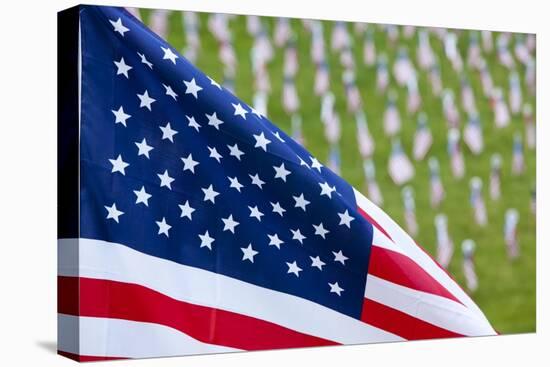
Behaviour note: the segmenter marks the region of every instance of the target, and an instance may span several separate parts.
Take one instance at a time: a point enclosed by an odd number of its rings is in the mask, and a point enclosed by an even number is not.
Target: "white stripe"
[[[374,226],[373,227],[373,238],[372,245],[378,247],[396,252],[405,256],[407,256],[404,250],[402,249],[393,242],[384,234],[378,229]]]
[[[478,315],[474,313],[468,308],[456,302],[443,297],[424,292],[414,290],[385,280],[372,275],[368,275],[365,296],[367,298],[407,314],[418,319],[422,320],[442,328],[462,335],[471,336],[476,336],[495,335],[495,333],[488,323],[480,322]]]
[[[464,291],[459,287],[457,283],[453,280],[421,249],[408,234],[383,211],[371,202],[359,192],[354,189],[357,205],[366,212],[383,227],[393,239],[393,250],[403,253],[420,266],[460,301],[478,315],[480,321],[488,323],[487,319],[478,307]],[[390,245],[392,242],[388,242],[384,245]]]
[[[135,358],[146,358],[198,354],[221,353],[239,351],[238,349],[219,346],[201,342],[183,333],[172,328],[157,324],[107,318],[83,317],[62,314],[58,314],[58,350],[84,356]]]
[[[209,307],[221,309],[261,319],[307,334],[344,344],[352,344],[404,340],[395,335],[305,299],[254,285],[229,277],[144,254],[123,245],[90,239],[60,239],[58,243],[58,274],[65,276],[77,276],[113,280],[122,282],[139,284],[179,300]],[[79,251],[79,268],[72,261],[75,251]]]

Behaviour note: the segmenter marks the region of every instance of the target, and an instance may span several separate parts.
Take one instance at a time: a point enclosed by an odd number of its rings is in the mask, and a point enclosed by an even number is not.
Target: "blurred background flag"
[[[124,9],[108,7],[79,6],[79,24],[80,171],[79,212],[60,214],[79,217],[79,235],[59,239],[59,353],[80,360],[147,357],[467,336],[492,335],[496,333],[478,307],[450,276],[391,218],[270,121],[196,67]],[[414,177],[414,169],[396,136],[388,168],[398,185]],[[257,18],[249,17],[248,29],[255,37],[253,54],[260,66],[272,57],[271,44]],[[237,62],[224,35],[225,20],[209,25],[223,40],[222,47],[229,79]],[[293,116],[299,106],[293,73],[287,70],[283,103]],[[346,53],[350,42],[347,30],[339,22],[332,35],[331,47]],[[416,74],[404,50],[395,71],[405,84]],[[405,207],[412,231],[416,225],[412,191],[404,190]],[[336,141],[329,160],[336,170],[341,164]],[[465,270],[473,275],[472,250],[465,249]],[[454,60],[459,59],[450,38],[447,55]],[[165,30],[164,13],[154,21],[160,32]],[[367,162],[366,173],[374,181],[374,170]],[[297,68],[290,49],[289,70]],[[331,112],[328,125],[340,123]],[[60,124],[76,124],[60,118]]]
[[[463,262],[463,270],[466,281],[466,285],[468,290],[473,293],[477,290],[478,286],[478,279],[477,274],[475,269],[474,256],[476,246],[474,241],[470,239],[467,239],[462,242]]]
[[[504,234],[507,250],[508,257],[511,259],[516,259],[519,255],[519,245],[517,235],[517,225],[519,221],[519,215],[517,210],[512,208],[507,210],[505,214],[505,219]]]
[[[443,214],[438,214],[435,216],[434,223],[436,228],[437,246],[437,260],[439,264],[445,268],[447,268],[450,262],[454,249],[454,245],[448,233],[447,224],[447,217]]]
[[[500,198],[501,194],[501,187],[500,189],[501,183],[501,156],[495,153],[491,157],[490,185],[490,193],[491,199],[496,200]]]
[[[432,135],[430,130],[427,124],[427,119],[426,114],[422,113],[418,115],[417,129],[414,138],[413,153],[415,160],[423,160],[426,155],[432,144]]]

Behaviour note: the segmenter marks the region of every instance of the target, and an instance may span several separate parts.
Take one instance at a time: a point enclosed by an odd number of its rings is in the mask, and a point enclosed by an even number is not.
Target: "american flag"
[[[78,71],[77,114],[60,100],[60,149],[77,146],[77,158],[60,154],[60,237],[58,247],[58,305],[59,353],[81,361],[120,358],[134,358],[378,342],[496,334],[483,314],[462,289],[388,216],[260,113],[212,80],[124,9],[110,7],[78,6],[78,13],[78,67],[71,64],[63,72]],[[69,77],[60,84],[60,98],[77,99],[67,92]],[[65,205],[74,187],[78,187],[76,206]],[[70,171],[77,159],[78,172]]]

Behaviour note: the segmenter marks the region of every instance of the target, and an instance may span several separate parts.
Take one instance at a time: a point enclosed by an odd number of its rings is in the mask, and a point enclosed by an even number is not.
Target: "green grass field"
[[[455,245],[455,252],[448,271],[463,285],[461,245],[462,239],[473,238],[477,244],[475,259],[480,286],[472,296],[485,313],[496,330],[502,333],[534,332],[536,323],[535,219],[530,209],[530,191],[535,183],[535,151],[525,149],[526,172],[521,176],[511,175],[512,135],[517,131],[524,133],[522,117],[513,116],[511,124],[503,129],[496,129],[488,100],[484,97],[477,72],[466,69],[474,91],[483,129],[485,147],[481,156],[473,156],[463,144],[466,172],[464,179],[455,180],[451,173],[446,149],[447,131],[440,98],[432,95],[426,71],[419,73],[419,90],[422,97],[421,110],[427,114],[434,141],[428,156],[436,156],[440,160],[442,180],[446,191],[446,197],[438,211],[431,208],[429,198],[429,173],[427,159],[415,163],[416,175],[411,185],[416,193],[416,210],[419,229],[416,241],[431,253],[435,252],[434,216],[440,212],[448,216],[449,231]],[[362,62],[363,36],[355,33],[352,24],[348,24],[353,40],[357,81],[376,148],[373,158],[377,169],[377,177],[384,199],[383,209],[405,228],[401,189],[392,182],[386,170],[391,145],[383,130],[383,117],[387,96],[376,92],[376,66],[368,67]],[[296,79],[306,148],[323,162],[328,157],[328,147],[320,118],[321,101],[313,92],[315,69],[310,56],[311,37],[299,19],[291,21],[296,38],[300,65]],[[341,66],[337,55],[330,50],[330,38],[333,22],[323,22],[331,76],[331,89],[336,97],[336,106],[342,122],[341,159],[343,177],[356,188],[365,191],[361,157],[358,150],[354,117],[347,113]],[[245,17],[239,16],[230,21],[238,64],[235,81],[235,94],[251,105],[254,92],[250,55],[253,39],[247,32]],[[290,118],[282,108],[283,60],[283,48],[274,47],[275,55],[268,68],[271,81],[271,92],[268,105],[268,115],[271,121],[290,134]],[[201,47],[195,64],[215,80],[223,81],[223,69],[218,57],[219,46],[207,27],[208,14],[200,14]],[[520,215],[518,230],[521,252],[519,259],[510,262],[506,254],[503,234],[504,214],[507,208],[516,208]],[[467,117],[460,107],[460,78],[444,55],[442,42],[430,34],[431,45],[438,57],[444,87],[454,90],[463,125]],[[480,176],[484,182],[483,194],[487,208],[489,225],[482,229],[475,224],[469,201],[469,179],[473,176]],[[416,63],[417,36],[405,40],[401,31],[398,42],[394,45],[386,42],[386,33],[379,27],[374,27],[376,49],[387,53],[390,71],[399,45],[407,46],[411,60]],[[406,114],[406,89],[395,86],[399,96],[398,103],[402,119],[401,140],[404,148],[410,158],[417,116]],[[501,199],[495,202],[489,198],[488,185],[490,158],[493,153],[500,153],[503,159]],[[181,13],[174,11],[169,14],[168,41],[177,49],[182,51],[186,45]],[[508,89],[508,70],[499,64],[494,51],[485,55],[495,85]],[[459,45],[464,61],[470,32],[460,32]],[[272,35],[275,19],[264,17],[263,22]],[[529,94],[522,83],[524,99],[535,105],[535,98]],[[147,25],[151,11],[141,10],[142,18]],[[523,78],[522,67],[518,70]]]

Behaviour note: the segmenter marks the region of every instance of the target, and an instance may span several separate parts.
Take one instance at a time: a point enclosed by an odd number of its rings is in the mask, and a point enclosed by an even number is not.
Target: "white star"
[[[241,192],[241,188],[244,186],[238,181],[237,177],[232,178],[228,176],[227,178],[229,179],[230,183],[230,187],[235,189],[239,192]]]
[[[124,59],[125,58],[121,57],[121,60],[117,62],[118,61],[114,61],[115,66],[116,64],[117,70],[117,75],[123,74],[127,79],[129,78],[128,71],[132,69],[132,66],[126,64]]]
[[[262,132],[258,135],[253,135],[253,136],[256,141],[254,148],[261,148],[265,151],[267,151],[267,145],[272,142],[266,138],[263,132]]]
[[[161,46],[161,48],[164,52],[163,59],[167,59],[171,61],[174,65],[176,64],[176,60],[178,57],[178,55],[173,52],[171,48],[166,48]]]
[[[197,100],[198,96],[198,92],[202,90],[202,87],[198,86],[196,83],[194,78],[193,78],[189,81],[183,81],[186,86],[186,89],[185,94],[192,94]]]
[[[145,64],[151,69],[153,68],[153,64],[146,59],[145,55],[138,52],[137,53],[140,57],[142,63]]]
[[[115,124],[120,123],[124,126],[126,127],[126,120],[132,116],[130,115],[125,113],[123,109],[123,106],[121,105],[118,110],[112,110],[112,112],[115,116]]]
[[[296,261],[295,261],[291,263],[287,262],[286,263],[288,267],[288,271],[287,272],[288,274],[292,273],[293,274],[297,276],[295,277],[299,277],[299,272],[303,270],[297,265]]]
[[[123,175],[125,175],[125,168],[129,166],[129,164],[123,161],[121,156],[120,153],[116,159],[109,159],[109,160],[112,165],[112,169],[111,173],[119,172]]]
[[[327,234],[331,231],[326,230],[323,226],[323,224],[322,222],[317,226],[313,224],[313,226],[315,230],[315,234],[321,236],[324,240],[326,235]]]
[[[223,158],[218,152],[216,148],[215,147],[211,148],[212,147],[208,146],[208,149],[210,153],[209,157],[216,159],[216,160],[219,164],[222,157]]]
[[[161,221],[156,221],[156,224],[159,226],[158,235],[164,234],[167,237],[169,237],[169,233],[168,232],[171,228],[171,227],[166,221],[164,217],[163,217]]]
[[[171,97],[175,100],[177,100],[177,96],[178,96],[169,85],[162,84],[165,89],[166,95],[170,96]]]
[[[205,235],[200,235],[199,233],[199,237],[201,241],[200,248],[205,247],[207,247],[210,251],[212,248],[212,243],[216,240],[210,236],[208,230],[203,234]]]
[[[150,112],[151,110],[151,104],[155,102],[156,100],[150,97],[147,90],[145,90],[143,94],[137,94],[137,95],[140,100],[140,107],[146,107]]]
[[[249,244],[248,247],[245,248],[241,248],[243,255],[242,261],[247,260],[248,260],[253,263],[254,261],[254,255],[255,257],[258,253],[258,251],[256,251],[253,249],[251,244]]]
[[[282,139],[281,135],[280,137],[279,131],[275,131],[273,134],[279,141],[284,143],[285,141],[286,140]]]
[[[105,208],[108,212],[106,219],[112,219],[118,223],[119,223],[119,216],[123,215],[125,213],[119,210],[118,210],[115,203],[113,203],[111,207],[105,206],[104,205]]]
[[[321,172],[321,168],[323,167],[321,163],[315,158],[314,157],[310,157],[311,163],[311,168],[317,169],[320,173]]]
[[[142,203],[146,206],[148,206],[148,199],[152,197],[150,196],[153,196],[146,192],[144,186],[142,186],[140,190],[135,190],[133,191],[136,196],[136,204]]]
[[[229,149],[229,155],[231,155],[236,158],[240,161],[241,159],[241,155],[245,155],[244,154],[240,149],[239,151],[239,147],[236,142],[235,145],[231,146],[232,145],[227,145],[227,146]]]
[[[310,202],[304,198],[303,192],[300,196],[293,196],[293,197],[295,201],[295,207],[298,207],[306,211],[306,206],[310,204]]]
[[[261,189],[262,189],[262,185],[266,183],[260,179],[258,174],[256,174],[253,176],[249,174],[250,179],[251,177],[252,183],[252,184],[256,185]]]
[[[279,203],[279,202],[274,203],[270,202],[273,208],[273,212],[277,213],[282,217],[284,212],[286,212],[286,210],[281,207]]]
[[[157,174],[157,175],[161,181],[160,186],[160,187],[164,187],[162,186],[169,188],[171,191],[171,183],[175,180],[171,177],[170,177],[167,170],[165,170],[165,172],[161,175],[162,174]]]
[[[216,112],[213,112],[212,115],[205,114],[208,119],[208,125],[215,127],[218,131],[219,129],[219,125],[223,124],[224,122],[221,120],[217,118],[217,116]]]
[[[188,126],[193,128],[198,132],[201,126],[198,124],[193,116],[186,116],[187,119],[189,123],[188,122]]]
[[[235,227],[239,225],[239,222],[235,221],[233,218],[232,214],[227,217],[229,218],[222,218],[224,225],[223,231],[227,231],[227,230],[234,234],[235,232]]]
[[[338,282],[334,282],[336,283],[328,283],[331,289],[330,288],[330,293],[335,293],[339,296],[341,296],[341,292],[342,292],[345,290],[339,286]]]
[[[179,158],[183,161],[184,165],[183,171],[188,170],[190,170],[194,175],[194,167],[200,164],[199,163],[199,162],[193,160],[192,155],[193,154],[188,154],[190,155],[186,158]]]
[[[324,195],[329,197],[330,199],[333,191],[334,193],[336,190],[336,189],[333,185],[332,187],[326,182],[324,183],[319,183],[319,184],[321,188],[321,194],[319,195],[323,196]]]
[[[320,270],[322,271],[323,269],[321,268],[325,265],[326,265],[320,258],[319,256],[315,257],[310,256],[311,261],[312,259],[312,263],[311,265],[312,267],[316,267]]]
[[[240,116],[244,119],[246,120],[246,114],[249,112],[245,110],[240,103],[236,104],[231,103],[235,110],[233,115],[235,116],[239,115]]]
[[[124,36],[124,33],[130,30],[128,29],[130,28],[125,27],[122,23],[120,16],[117,20],[118,21],[109,20],[109,22],[113,25],[114,29],[114,31],[119,33],[120,35]]]
[[[182,205],[180,204],[178,205],[181,211],[181,215],[180,216],[181,218],[186,217],[190,220],[192,220],[192,213],[196,210],[190,206],[188,200],[186,200],[186,202]]]
[[[177,131],[172,129],[170,123],[171,122],[167,122],[166,126],[160,126],[159,128],[161,129],[162,133],[162,140],[167,139],[171,142],[173,142],[173,136],[177,134],[179,132]]]
[[[340,218],[340,219],[339,225],[345,225],[349,228],[350,228],[350,224],[355,218],[349,215],[348,210],[344,210],[346,211],[342,213],[337,213]]]
[[[240,150],[239,149],[237,143],[236,145],[236,142],[234,146],[227,145],[230,151],[230,155],[236,157],[239,161],[241,160],[241,156],[245,153]]]
[[[292,239],[297,240],[302,244],[303,244],[303,240],[307,238],[306,237],[302,235],[300,230],[299,229],[293,230],[291,228],[290,232],[291,231],[293,236]]]
[[[210,80],[211,84],[212,85],[216,87],[221,90],[222,89],[219,83],[218,83],[213,79],[209,77],[207,78]]]
[[[286,182],[286,176],[288,176],[291,172],[285,169],[284,163],[282,163],[281,166],[277,167],[278,166],[273,166],[273,167],[275,170],[276,171],[275,178],[279,178]]]
[[[277,234],[271,235],[268,234],[268,237],[270,241],[269,244],[270,246],[274,246],[280,249],[280,245],[284,243],[284,241],[280,240]]]
[[[213,203],[215,203],[215,197],[219,195],[219,193],[213,190],[213,188],[212,184],[207,188],[202,188],[201,190],[203,191],[204,195],[204,201],[210,201]]]
[[[342,252],[342,250],[338,251],[340,252],[336,252],[332,251],[333,254],[335,258],[334,259],[335,262],[339,262],[344,265],[345,265],[345,261],[348,260],[348,257],[344,256]]]
[[[143,155],[148,158],[149,158],[149,152],[154,149],[153,147],[148,145],[145,138],[144,137],[141,143],[137,142],[135,142],[135,144],[138,148],[138,156]]]
[[[250,217],[255,217],[257,220],[261,222],[261,217],[265,215],[260,211],[259,210],[257,206],[251,207],[252,206],[248,206],[248,207],[250,211]]]

